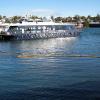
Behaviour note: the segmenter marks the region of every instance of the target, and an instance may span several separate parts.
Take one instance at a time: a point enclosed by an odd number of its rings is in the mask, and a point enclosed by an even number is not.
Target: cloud
[[[15,15],[22,16],[26,16],[27,15],[28,16],[33,15],[41,17],[47,17],[54,16],[54,17],[58,16],[62,16],[62,13],[61,12],[50,9],[22,9],[19,11],[16,10],[15,12],[15,10],[10,13],[9,14],[9,15],[7,13],[7,16],[15,16]],[[7,10],[6,12],[8,12]],[[6,15],[6,14],[5,13],[5,15]]]
[[[27,11],[27,15],[31,15],[44,16],[60,16],[62,14],[60,13],[59,13],[56,11],[49,9],[32,9],[34,10]]]

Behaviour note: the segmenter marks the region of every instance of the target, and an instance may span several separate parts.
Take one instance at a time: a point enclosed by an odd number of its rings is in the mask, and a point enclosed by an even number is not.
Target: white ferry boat
[[[21,22],[23,23],[9,24],[4,24],[0,25],[0,28],[1,26],[3,30],[0,33],[0,39],[5,40],[23,40],[38,39],[51,38],[70,37],[74,37],[79,35],[79,33],[76,28],[74,24],[67,23],[63,23],[47,22]]]

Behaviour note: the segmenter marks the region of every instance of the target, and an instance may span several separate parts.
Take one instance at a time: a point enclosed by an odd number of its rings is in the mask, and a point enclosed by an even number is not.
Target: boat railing
[[[44,30],[40,31],[42,30],[38,31],[40,30],[32,31],[29,32],[27,31],[24,33],[20,32],[22,31],[17,31],[11,30],[7,32],[11,34],[11,35],[22,34],[40,34],[51,33],[55,34],[53,33],[57,34],[55,33],[67,33],[71,31],[69,30],[48,30],[42,31]]]
[[[45,32],[52,33],[65,33],[69,31],[67,30],[51,30],[47,31],[44,31],[45,34]]]

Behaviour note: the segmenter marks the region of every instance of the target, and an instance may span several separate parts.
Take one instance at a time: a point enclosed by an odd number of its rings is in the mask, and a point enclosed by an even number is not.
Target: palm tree
[[[100,22],[100,14],[97,14],[96,19],[97,22]]]
[[[80,20],[80,16],[79,15],[75,15],[74,18],[75,22],[77,22],[77,24]]]

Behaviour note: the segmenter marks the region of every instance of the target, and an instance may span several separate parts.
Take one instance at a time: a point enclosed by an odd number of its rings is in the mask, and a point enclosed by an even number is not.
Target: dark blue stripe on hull
[[[37,39],[41,39],[52,38],[56,38],[69,37],[74,37],[79,35],[79,33],[78,33],[72,32],[74,33],[43,33],[29,34],[18,34],[14,35],[14,40],[24,40]]]

